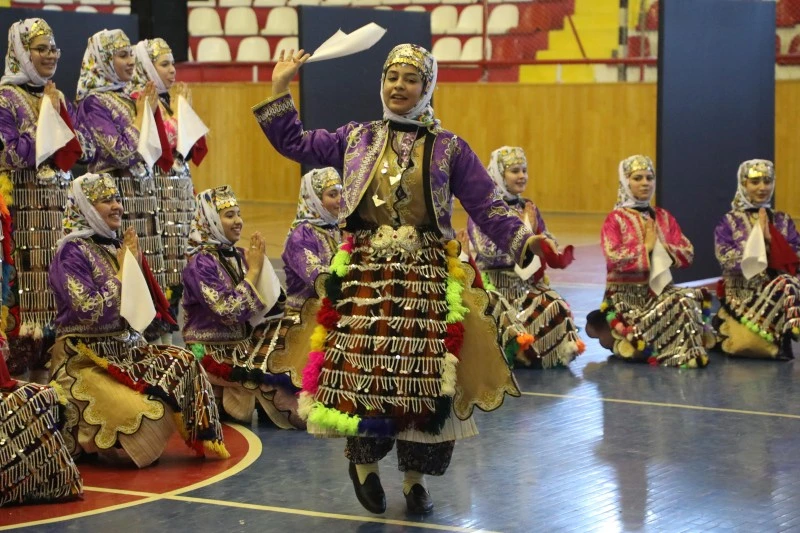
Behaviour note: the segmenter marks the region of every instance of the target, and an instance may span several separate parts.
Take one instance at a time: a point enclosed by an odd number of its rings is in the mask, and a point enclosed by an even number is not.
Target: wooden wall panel
[[[550,85],[443,83],[436,89],[434,107],[444,126],[463,137],[485,163],[491,150],[504,144],[523,146],[528,154],[530,180],[527,193],[547,212],[606,213],[616,200],[618,160],[635,153],[655,154],[656,86],[651,84]],[[193,86],[194,107],[212,131],[209,138],[210,152],[202,166],[193,170],[197,189],[229,183],[242,199],[265,202],[294,203],[298,192],[299,165],[284,159],[271,147],[257,125],[250,108],[270,94],[270,84],[238,84],[208,83]],[[800,114],[800,82],[780,81],[776,91],[776,165],[778,172],[777,207],[800,218],[800,142],[794,119]]]
[[[800,224],[800,133],[798,133],[798,117],[800,117],[800,81],[790,80],[776,82],[776,120],[775,139],[776,147],[775,151],[776,181],[776,208],[791,214],[796,223]]]

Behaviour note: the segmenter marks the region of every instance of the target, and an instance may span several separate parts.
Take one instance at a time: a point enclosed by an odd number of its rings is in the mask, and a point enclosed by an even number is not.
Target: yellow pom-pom
[[[457,258],[459,255],[460,247],[460,243],[456,240],[449,240],[445,245],[445,250],[448,256]]]
[[[0,176],[0,195],[4,201],[7,206],[13,205],[13,193],[14,187],[9,175],[4,171]]]
[[[327,334],[327,330],[323,326],[318,324],[315,328],[311,336],[310,341],[311,351],[323,351]]]
[[[637,345],[637,349],[638,351],[642,351],[644,350],[646,346],[643,340],[638,340]]]
[[[600,305],[599,309],[600,309],[601,312],[605,312],[608,308],[609,307],[607,303],[608,302],[603,301]]]

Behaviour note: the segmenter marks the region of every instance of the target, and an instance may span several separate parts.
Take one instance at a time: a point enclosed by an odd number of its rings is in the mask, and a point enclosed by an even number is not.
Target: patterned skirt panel
[[[684,288],[669,286],[658,296],[654,295],[647,284],[617,284],[611,283],[606,286],[605,299],[609,306],[608,312],[612,312],[626,326],[632,328],[629,341],[635,345],[641,340],[645,346],[645,351],[657,360],[658,364],[665,366],[680,366],[685,364],[703,366],[708,362],[704,336],[705,330],[703,315],[703,302],[711,299],[707,290],[700,288]]]
[[[82,480],[59,430],[60,421],[58,395],[52,387],[28,383],[19,385],[14,391],[0,391],[0,506],[9,503],[25,503],[53,501],[83,495]]]
[[[336,305],[341,318],[335,328],[328,332],[324,365],[321,374],[316,399],[328,407],[364,418],[394,418],[400,427],[427,420],[436,410],[437,399],[441,397],[441,375],[446,351],[444,341],[447,325],[446,279],[448,274],[445,251],[439,237],[433,232],[414,233],[414,237],[392,242],[392,236],[365,231],[357,232],[349,270],[342,283],[342,294]]]
[[[523,280],[512,270],[486,270],[485,273],[496,289],[489,294],[492,298],[491,311],[497,320],[503,346],[515,335],[524,332],[531,334],[534,338],[533,344],[522,356],[524,360],[517,359],[520,365],[540,368],[548,368],[568,365],[581,351],[580,337],[570,308],[566,301],[543,281]]]
[[[780,274],[770,279],[765,276],[758,276],[748,281],[742,276],[724,278],[724,292],[721,296],[721,302],[732,316],[780,347],[786,335],[797,339],[800,326],[800,279],[788,274]]]
[[[57,311],[54,293],[48,289],[48,270],[56,248],[56,242],[61,236],[62,217],[68,189],[72,178],[71,174],[42,167],[38,171],[31,169],[11,171],[9,176],[13,185],[13,204],[9,206],[13,223],[12,250],[16,272],[16,284],[9,293],[6,305],[10,308],[6,320],[6,328],[11,346],[11,357],[8,362],[9,369],[12,375],[23,375],[27,370],[43,368],[48,359],[46,351],[48,347],[43,344],[43,333],[52,338],[52,324]],[[14,280],[14,273],[7,273],[10,279]]]
[[[56,377],[59,372],[65,372],[70,358],[79,357],[91,359],[98,367],[106,369],[119,383],[144,395],[157,398],[180,415],[180,431],[185,440],[195,446],[201,441],[222,442],[222,431],[211,385],[201,366],[192,353],[175,346],[146,344],[138,335],[125,332],[117,336],[88,337],[72,336],[64,341],[65,362],[53,370]]]
[[[163,238],[165,271],[163,289],[171,288],[173,292],[178,287],[182,286],[182,271],[186,264],[185,252],[191,223],[195,210],[194,187],[188,165],[179,155],[169,172],[165,173],[156,165],[155,177],[156,191],[159,204],[158,216]]]

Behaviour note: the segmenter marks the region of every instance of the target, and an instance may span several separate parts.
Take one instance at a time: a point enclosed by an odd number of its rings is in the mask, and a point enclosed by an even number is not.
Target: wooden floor
[[[386,515],[371,515],[360,506],[351,487],[341,439],[315,439],[296,431],[283,431],[254,421],[248,426],[229,426],[225,431],[233,457],[222,462],[196,460],[178,442],[157,465],[140,471],[94,464],[80,465],[88,484],[83,502],[0,508],[0,530],[17,528],[39,532],[271,532],[308,531],[373,533],[438,531],[569,532],[757,532],[800,531],[800,370],[796,363],[731,360],[715,352],[707,369],[681,370],[612,362],[595,340],[584,337],[588,350],[565,370],[515,371],[524,396],[508,399],[497,412],[476,414],[480,436],[459,442],[447,475],[427,480],[437,508],[427,517],[408,515],[401,491],[401,476],[392,453],[380,466],[388,504]],[[584,326],[586,313],[597,306],[603,293],[604,268],[597,239],[602,218],[547,214],[547,222],[562,244],[576,244],[576,261],[567,271],[551,273],[552,284],[572,306],[579,326]],[[294,210],[289,206],[243,205],[247,231],[261,230],[268,238],[270,257],[277,257]],[[463,214],[455,218],[463,226]]]

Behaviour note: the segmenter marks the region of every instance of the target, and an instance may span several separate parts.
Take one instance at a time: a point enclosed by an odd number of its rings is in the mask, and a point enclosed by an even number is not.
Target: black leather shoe
[[[421,484],[414,484],[409,492],[405,496],[407,504],[408,513],[422,515],[430,513],[434,509],[434,504],[428,491]]]
[[[365,509],[374,514],[381,514],[385,512],[386,508],[386,503],[385,494],[377,474],[373,473],[368,474],[363,484],[360,483],[356,469],[355,464],[350,462],[349,469],[349,473],[358,500]]]

